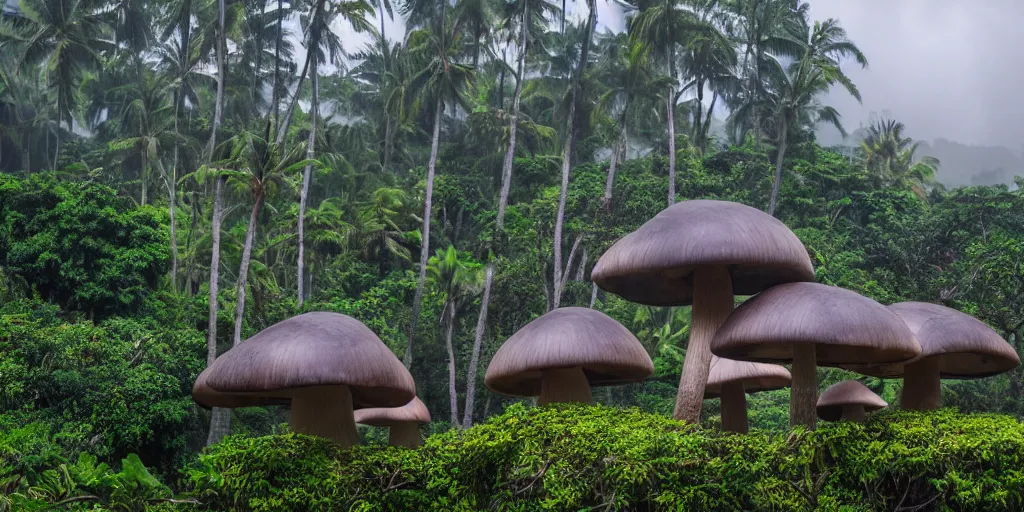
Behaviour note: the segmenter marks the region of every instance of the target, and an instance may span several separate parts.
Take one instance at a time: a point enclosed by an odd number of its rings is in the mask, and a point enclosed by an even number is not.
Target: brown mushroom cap
[[[653,363],[642,345],[630,331],[609,316],[589,308],[567,307],[554,310],[532,321],[513,335],[498,349],[486,371],[485,383],[488,388],[502,394],[516,396],[538,396],[541,391],[541,370],[581,367],[591,386],[615,385],[641,381],[654,373]]]
[[[367,408],[354,411],[355,422],[361,424],[377,427],[390,427],[396,424],[409,423],[425,424],[431,421],[430,413],[423,402],[418,397],[401,407],[387,408]]]
[[[315,386],[349,386],[354,408],[403,406],[415,397],[415,385],[408,371],[391,351],[370,329],[354,318],[337,313],[313,312],[296,316],[270,326],[222,355],[200,375],[193,389],[193,399],[203,407],[232,407],[275,404],[290,401],[289,390]]]
[[[789,283],[772,288],[748,300],[732,313],[713,339],[711,349],[715,355],[732,359],[766,362],[784,362],[793,360],[793,346],[799,344],[815,344],[817,364],[821,366],[839,366],[851,364],[874,364],[906,361],[918,355],[921,349],[912,332],[897,315],[876,302],[849,290],[815,283]]]
[[[816,408],[819,418],[828,421],[838,421],[842,416],[844,406],[854,405],[863,406],[866,413],[889,407],[886,402],[862,383],[856,380],[847,380],[835,384],[826,389],[819,397]]]
[[[752,295],[779,284],[791,282],[814,281],[815,275],[805,247],[789,228],[777,219],[759,210],[739,203],[709,200],[691,200],[678,203],[664,210],[635,231],[617,241],[599,260],[593,270],[592,279],[601,288],[633,302],[657,306],[691,305],[693,298],[692,273],[696,267],[714,265],[728,266],[732,277],[734,295]]]
[[[1016,368],[1020,363],[1020,358],[1011,345],[992,329],[980,320],[951,308],[935,304],[918,302],[902,302],[887,307],[902,318],[917,338],[921,346],[921,354],[912,360],[903,363],[874,366],[850,366],[861,374],[890,378],[903,376],[905,365],[933,357],[939,357],[939,372],[941,377],[949,379],[980,378],[999,374]]]
[[[710,371],[704,394],[705,399],[718,397],[721,393],[723,385],[733,382],[742,382],[746,392],[753,392],[771,390],[784,388],[790,385],[792,378],[790,372],[785,368],[779,365],[739,361],[712,356]]]

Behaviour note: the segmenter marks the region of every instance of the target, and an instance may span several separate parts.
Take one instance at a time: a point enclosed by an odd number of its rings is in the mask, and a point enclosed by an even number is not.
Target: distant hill
[[[948,186],[981,185],[1012,184],[1014,176],[1024,176],[1024,157],[1008,148],[997,146],[981,146],[967,145],[944,139],[937,139],[931,143],[922,142],[919,151],[922,155],[932,156],[939,159],[941,163],[937,176],[940,182]]]

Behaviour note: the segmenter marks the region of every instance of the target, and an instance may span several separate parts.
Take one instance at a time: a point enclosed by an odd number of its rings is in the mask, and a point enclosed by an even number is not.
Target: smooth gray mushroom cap
[[[888,407],[886,402],[862,383],[856,380],[846,380],[833,385],[826,389],[819,397],[817,404],[817,413],[819,418],[826,421],[839,421],[842,416],[844,406],[855,405],[864,407],[865,412],[871,412]]]
[[[415,385],[408,371],[386,345],[368,328],[356,319],[338,313],[312,312],[290,318],[269,327],[224,353],[198,377],[193,389],[193,399],[203,407],[238,407],[290,403],[290,390],[315,386],[349,386],[354,408],[403,406],[415,397]]]
[[[779,363],[793,361],[793,345],[812,344],[816,346],[816,361],[819,366],[843,366],[851,364],[875,364],[907,361],[917,356],[922,351],[913,334],[900,317],[877,302],[849,290],[815,283],[791,283],[774,287],[750,299],[734,310],[712,340],[711,349],[715,355],[732,359]]]
[[[530,322],[507,340],[494,355],[486,371],[485,386],[498,393],[514,396],[540,396],[543,370],[580,367],[591,386],[616,385],[642,381],[654,373],[653,363],[643,346],[629,330],[605,314],[588,308],[568,307],[554,310]]]
[[[744,390],[747,393],[785,388],[790,386],[792,379],[790,372],[785,368],[778,365],[734,360],[713,356],[708,379],[704,394],[705,399],[720,397],[723,385],[734,382],[743,382]]]
[[[603,254],[593,269],[592,279],[601,288],[633,302],[656,306],[691,305],[693,298],[692,273],[698,266],[728,266],[731,275],[734,295],[751,295],[782,283],[813,281],[815,276],[806,248],[791,230],[777,219],[759,210],[739,203],[713,200],[691,200],[678,203],[662,211],[638,229],[622,238]]]
[[[905,365],[933,357],[939,358],[940,377],[947,379],[963,379],[987,377],[1009,371],[1020,365],[1020,359],[1013,347],[991,328],[980,320],[951,308],[935,304],[919,302],[903,302],[888,306],[889,310],[898,315],[917,337],[922,350],[920,355],[905,363],[873,366],[858,366],[849,368],[863,374],[884,378],[903,377]]]
[[[425,424],[431,422],[431,415],[423,402],[418,397],[401,407],[385,408],[367,408],[354,411],[355,422],[361,424],[377,427],[389,427],[397,424],[410,423]]]

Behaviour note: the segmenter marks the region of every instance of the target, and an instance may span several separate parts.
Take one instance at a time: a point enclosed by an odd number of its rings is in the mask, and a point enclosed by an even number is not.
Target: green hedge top
[[[926,413],[896,412],[880,414],[864,425],[848,423],[824,424],[815,432],[729,434],[706,430],[640,411],[586,406],[552,406],[540,408],[513,407],[504,414],[471,429],[432,436],[419,450],[365,446],[346,451],[324,440],[298,435],[228,439],[207,451],[189,475],[196,496],[210,510],[299,511],[311,510],[510,510],[899,510],[1021,510],[1024,505],[1024,427],[1011,416],[965,415],[946,410]]]

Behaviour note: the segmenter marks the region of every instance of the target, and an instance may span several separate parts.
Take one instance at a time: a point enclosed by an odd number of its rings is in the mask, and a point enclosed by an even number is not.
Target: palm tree
[[[566,280],[562,266],[562,238],[575,132],[576,113],[577,103],[582,76],[586,71],[589,60],[589,52],[597,19],[596,0],[587,0],[589,15],[585,25],[584,36],[575,71],[572,78],[569,95],[569,104],[565,137],[562,154],[561,185],[553,239],[554,247],[554,263],[552,287],[553,293],[551,309],[558,308]],[[572,261],[571,254],[568,263]]]
[[[860,102],[861,96],[855,85],[841,69],[837,60],[844,57],[854,57],[859,64],[866,66],[867,60],[857,47],[847,39],[845,33],[835,20],[830,19],[823,22],[815,22],[813,28],[804,22],[807,45],[803,57],[789,65],[786,70],[776,69],[772,76],[765,103],[769,111],[774,113],[773,126],[778,142],[775,174],[767,212],[773,216],[777,206],[789,133],[798,122],[812,126],[825,122],[832,124],[845,136],[845,131],[841,123],[839,114],[834,108],[820,104],[819,97],[830,90],[832,86],[838,83]],[[735,114],[743,115],[742,111]]]
[[[903,135],[904,123],[891,119],[884,119],[873,122],[867,129],[867,135],[860,145],[865,157],[865,164],[868,169],[878,175],[886,185],[912,189],[922,199],[926,197],[928,187],[934,183],[934,175],[940,163],[938,159],[928,156],[917,158],[916,153],[921,143]]]
[[[401,210],[407,205],[408,195],[401,189],[383,187],[376,189],[371,195],[369,200],[361,206],[359,214],[360,245],[364,248],[364,257],[368,260],[377,262],[379,276],[383,277],[386,273],[386,267],[390,258],[396,258],[402,261],[411,261],[411,253],[407,246],[409,237],[398,225],[401,215]]]
[[[363,101],[363,113],[367,118],[383,119],[384,130],[381,138],[380,165],[381,171],[386,172],[390,169],[394,150],[395,138],[401,126],[408,121],[413,105],[413,96],[410,91],[412,74],[407,48],[401,43],[390,44],[384,37],[376,35],[375,40],[362,51],[352,57],[360,63],[352,69],[352,74],[362,85],[358,94]]]
[[[423,63],[412,81],[412,88],[421,99],[422,104],[434,106],[432,138],[426,181],[419,276],[413,304],[409,338],[404,359],[406,366],[411,367],[414,337],[421,305],[429,255],[430,229],[434,180],[439,148],[441,122],[446,103],[468,109],[465,93],[474,81],[474,69],[458,62],[453,57],[458,53],[461,42],[461,30],[457,18],[444,15],[439,23],[440,30],[420,29],[410,33],[408,45],[413,55]]]
[[[101,67],[101,53],[115,48],[108,38],[111,31],[107,9],[108,2],[104,0],[24,0],[19,4],[21,16],[0,16],[0,52],[17,52],[15,68],[31,73],[33,67],[43,63],[47,85],[55,91],[57,128],[53,164],[54,168],[59,164],[60,146],[60,124],[65,122],[69,133],[72,128],[76,89],[84,71]]]
[[[684,84],[681,93],[691,89],[695,92],[693,121],[691,125],[691,139],[696,147],[703,152],[707,143],[707,136],[715,107],[720,93],[731,88],[736,77],[737,56],[732,41],[718,29],[715,22],[720,13],[716,10],[718,0],[694,0],[694,6],[701,22],[705,25],[705,30],[695,34],[682,49],[681,56]],[[711,102],[705,115],[703,108],[705,88],[710,88],[713,94]]]
[[[503,237],[505,216],[510,192],[514,159],[517,145],[517,136],[520,124],[520,107],[525,76],[526,58],[529,50],[530,28],[534,18],[545,21],[548,15],[554,12],[554,6],[544,0],[533,2],[529,0],[521,0],[516,3],[515,9],[507,12],[508,16],[504,21],[505,25],[512,26],[518,16],[519,32],[518,55],[516,73],[516,83],[508,129],[508,142],[502,166],[501,183],[495,227],[496,236]],[[486,330],[488,311],[495,270],[495,254],[489,253],[485,272],[481,303],[470,360],[467,371],[466,405],[462,425],[466,428],[472,425],[479,359]]]
[[[360,32],[369,28],[365,15],[372,11],[369,4],[362,0],[347,1],[336,4],[327,12],[327,0],[315,0],[311,12],[305,20],[306,46],[309,54],[312,96],[310,111],[310,127],[306,159],[311,160],[315,158],[315,148],[317,140],[317,127],[319,115],[319,81],[318,68],[321,63],[337,64],[342,52],[342,41],[329,27],[339,16],[351,24],[356,31]],[[301,308],[305,298],[304,286],[305,278],[304,274],[305,254],[304,222],[312,176],[312,165],[308,165],[304,171],[298,216],[297,305]]]
[[[461,259],[453,245],[445,249],[438,249],[435,256],[431,256],[428,262],[428,272],[433,283],[444,298],[444,304],[441,315],[441,321],[445,328],[445,337],[448,356],[448,368],[451,424],[456,427],[460,426],[458,415],[458,400],[456,384],[456,365],[453,338],[458,313],[466,307],[478,291],[481,279],[479,263]]]

